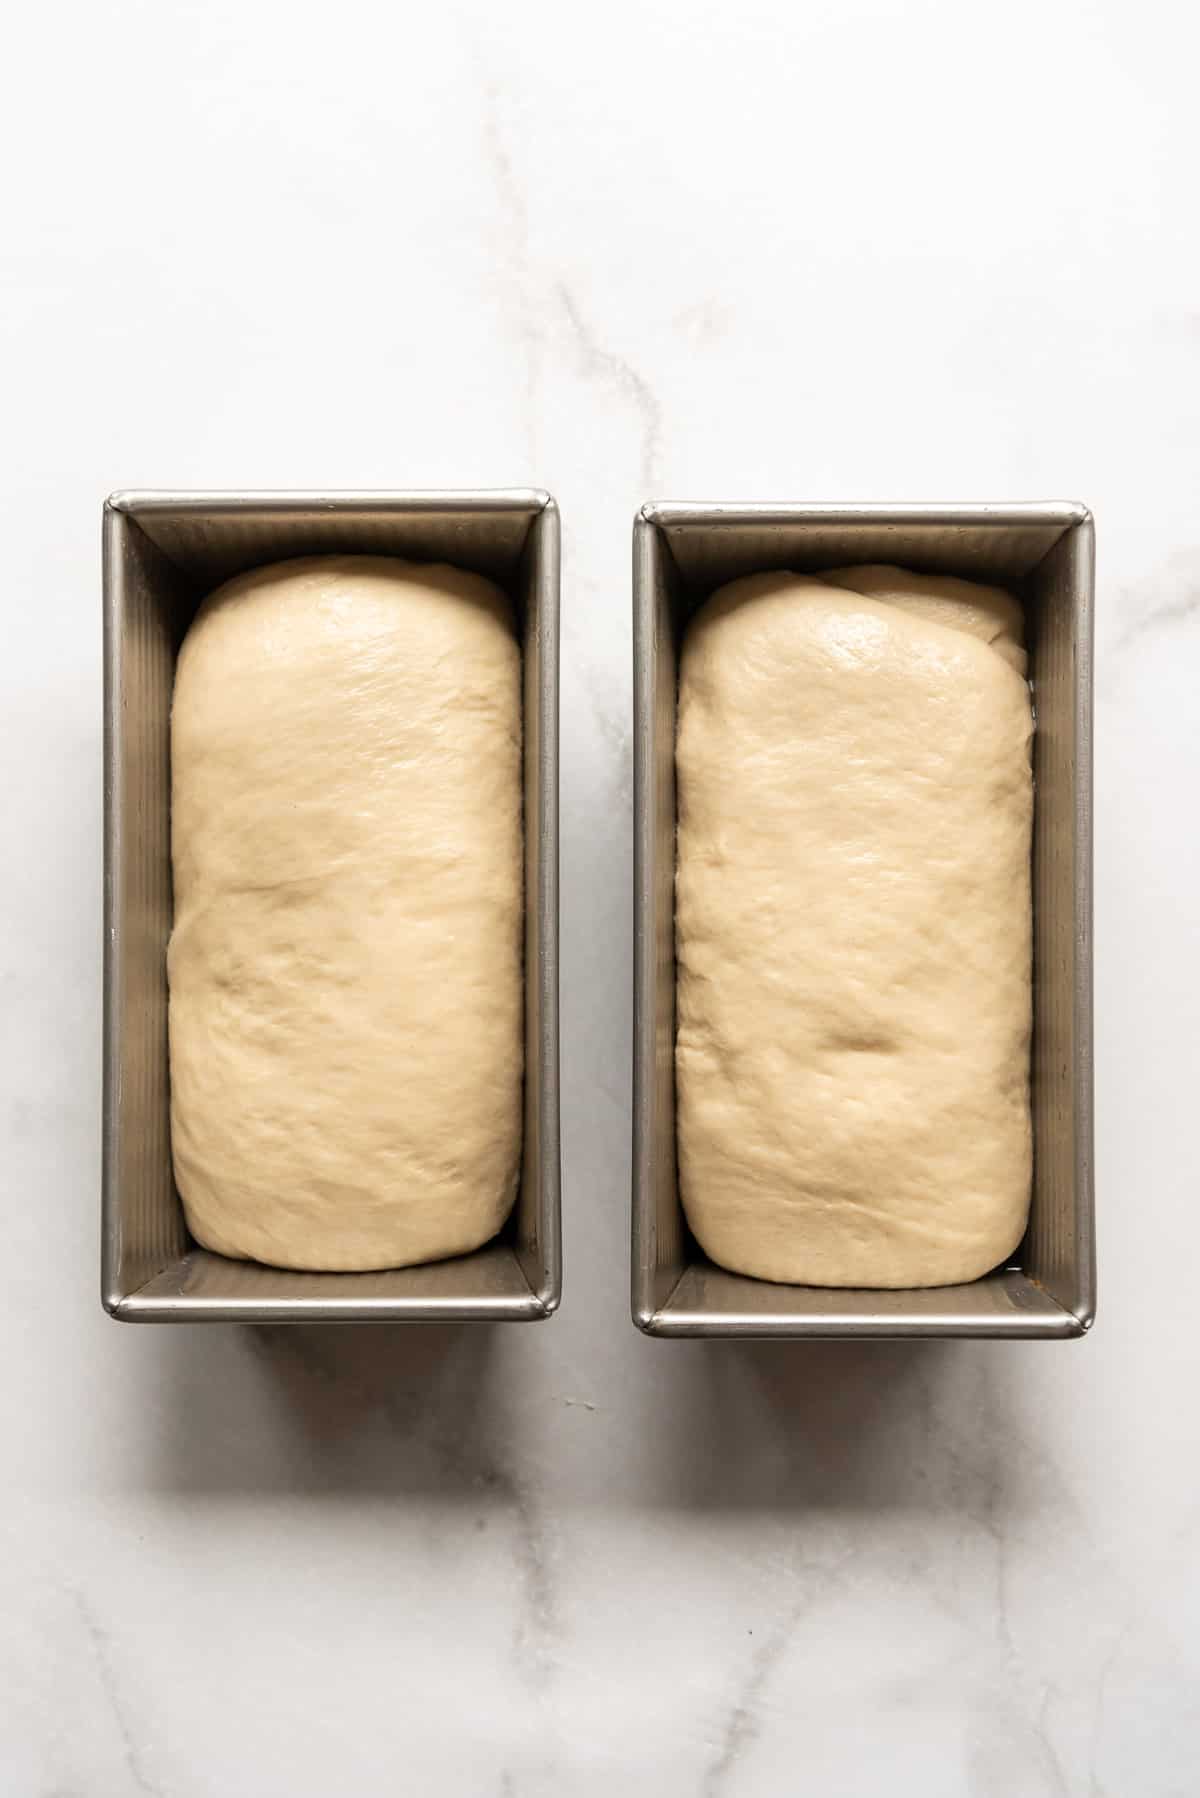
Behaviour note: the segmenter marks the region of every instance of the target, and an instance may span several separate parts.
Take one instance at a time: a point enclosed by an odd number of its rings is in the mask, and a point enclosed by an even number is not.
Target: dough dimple
[[[1031,713],[1018,604],[1002,591],[885,568],[859,568],[814,578],[785,573],[748,577],[718,591],[698,612],[683,640],[677,730],[677,1120],[681,1200],[700,1247],[722,1266],[770,1280],[830,1286],[917,1287],[974,1280],[1016,1248],[1027,1221],[1031,1171],[1028,1065],[1031,1001]]]
[[[498,1231],[516,1195],[523,1051],[520,654],[508,600],[491,582],[460,570],[348,555],[281,563],[234,578],[205,601],[180,649],[172,716],[172,841],[176,920],[168,951],[172,1138],[176,1177],[192,1236],[214,1251],[301,1270],[367,1270],[422,1262],[474,1249]]]

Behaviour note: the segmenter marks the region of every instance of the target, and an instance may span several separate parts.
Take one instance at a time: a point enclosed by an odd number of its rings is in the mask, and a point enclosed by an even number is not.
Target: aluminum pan
[[[1067,1338],[1087,1330],[1095,1310],[1094,1202],[1092,1168],[1092,683],[1093,525],[1086,508],[1076,505],[664,505],[645,506],[634,529],[635,897],[632,1309],[640,1329],[659,1336],[870,1337],[953,1336]],[[1037,713],[1033,866],[1035,985],[1032,1079],[1036,1171],[1030,1226],[1014,1264],[968,1286],[894,1293],[779,1286],[728,1273],[705,1260],[686,1229],[677,1193],[674,1102],[674,735],[678,645],[693,607],[713,588],[742,574],[770,567],[803,570],[879,560],[1010,583],[1025,599]]]
[[[558,998],[558,802],[559,522],[553,500],[541,491],[334,493],[117,493],[104,513],[105,976],[102,1220],[102,1298],[112,1315],[132,1321],[318,1321],[422,1318],[537,1319],[556,1309],[561,1291]],[[169,706],[177,645],[201,595],[233,572],[271,559],[336,550],[449,560],[498,578],[515,595],[522,618],[525,732],[526,1068],[522,1184],[513,1216],[503,1236],[474,1254],[423,1267],[370,1274],[303,1274],[227,1260],[189,1244],[170,1168],[165,951],[171,916],[169,837]]]

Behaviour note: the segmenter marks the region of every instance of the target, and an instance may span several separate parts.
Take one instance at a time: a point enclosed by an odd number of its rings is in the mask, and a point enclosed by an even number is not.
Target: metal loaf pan
[[[102,1298],[118,1319],[169,1322],[216,1320],[247,1322],[425,1319],[538,1320],[556,1309],[561,1291],[558,1000],[558,795],[559,523],[555,503],[542,491],[313,493],[116,493],[104,512],[104,741],[105,797]],[[276,560],[327,552],[376,553],[457,564],[497,579],[517,602],[523,646],[525,870],[526,1067],[522,1180],[514,1212],[500,1238],[472,1254],[421,1267],[366,1274],[292,1272],[219,1257],[190,1242],[171,1168],[165,953],[171,922],[169,718],[177,647],[201,597],[235,572]]]
[[[632,1300],[635,1323],[656,1336],[853,1337],[955,1336],[1069,1338],[1086,1332],[1095,1312],[1095,1270],[1092,1153],[1092,628],[1094,546],[1091,516],[1079,505],[661,505],[644,507],[634,535],[635,875]],[[1032,1072],[1035,1168],[1030,1228],[1011,1265],[959,1287],[901,1291],[835,1290],[770,1284],[720,1270],[703,1256],[686,1228],[677,1192],[674,1087],[675,991],[675,716],[679,643],[695,606],[719,585],[750,572],[783,568],[809,572],[840,565],[882,562],[1009,585],[1024,600],[1036,712],[1033,874],[1035,967]]]

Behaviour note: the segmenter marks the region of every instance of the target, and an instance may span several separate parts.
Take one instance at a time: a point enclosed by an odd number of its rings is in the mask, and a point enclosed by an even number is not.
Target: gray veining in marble
[[[558,297],[585,369],[588,375],[608,384],[630,404],[640,428],[641,449],[637,470],[640,490],[650,497],[661,479],[661,410],[651,384],[627,359],[602,343],[585,319],[582,306],[570,287],[563,280],[558,287]]]
[[[162,1788],[149,1777],[143,1763],[143,1751],[138,1745],[138,1733],[127,1718],[127,1703],[115,1669],[113,1644],[81,1592],[76,1594],[76,1605],[81,1623],[93,1656],[97,1676],[103,1691],[119,1743],[131,1790],[156,1798],[162,1798]]]

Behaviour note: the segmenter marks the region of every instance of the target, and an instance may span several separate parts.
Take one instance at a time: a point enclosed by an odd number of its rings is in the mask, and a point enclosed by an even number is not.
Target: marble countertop
[[[1196,789],[1200,728],[1200,240],[1194,228],[1196,19],[1179,4],[908,3],[511,5],[285,7],[280,0],[84,5],[22,10],[8,31],[3,237],[4,821],[1,1104],[5,1200],[0,1597],[0,1786],[15,1798],[304,1798],[338,1792],[474,1798],[765,1798],[920,1793],[922,1798],[1186,1798],[1200,1763],[1200,1359],[1195,1066],[1200,1014]],[[643,499],[1081,498],[1098,518],[1096,1006],[1100,1307],[1081,1344],[757,1345],[647,1342],[627,1317],[631,959],[630,522]],[[121,1328],[98,1305],[101,497],[119,486],[476,486],[548,486],[564,514],[562,849],[565,1304],[545,1327]]]

